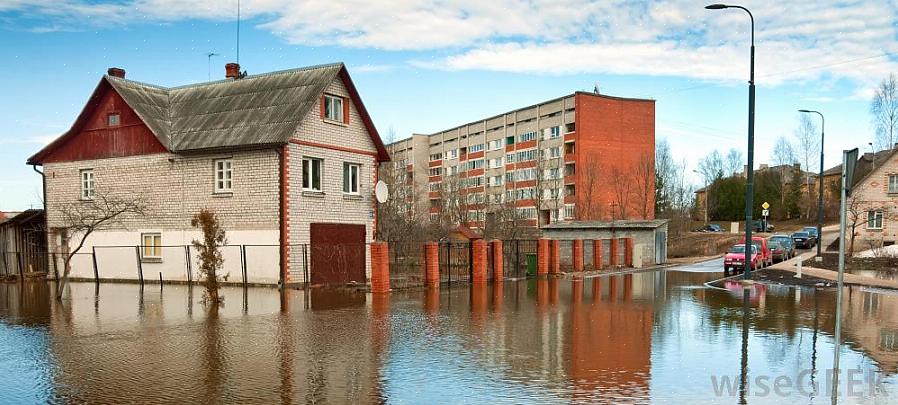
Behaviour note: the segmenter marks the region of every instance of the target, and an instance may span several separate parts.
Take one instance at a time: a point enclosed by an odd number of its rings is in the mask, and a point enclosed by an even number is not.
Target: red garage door
[[[365,283],[365,243],[366,231],[364,225],[313,223],[310,225],[311,247],[311,284],[341,284],[353,282]]]

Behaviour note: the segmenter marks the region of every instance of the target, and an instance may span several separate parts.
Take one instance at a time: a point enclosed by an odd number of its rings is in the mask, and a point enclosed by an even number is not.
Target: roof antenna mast
[[[236,63],[239,64],[239,58],[240,36],[240,0],[237,0],[237,21],[236,44]]]
[[[212,52],[208,52],[207,55],[207,81],[211,81],[211,61],[212,57],[217,56],[219,56],[219,54]]]

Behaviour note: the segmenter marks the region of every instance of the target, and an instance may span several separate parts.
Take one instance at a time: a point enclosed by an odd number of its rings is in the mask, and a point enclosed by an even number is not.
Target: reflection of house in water
[[[878,293],[854,290],[849,293],[847,289],[843,299],[843,315],[845,336],[862,350],[880,366],[881,371],[885,374],[890,375],[898,373],[898,295]]]

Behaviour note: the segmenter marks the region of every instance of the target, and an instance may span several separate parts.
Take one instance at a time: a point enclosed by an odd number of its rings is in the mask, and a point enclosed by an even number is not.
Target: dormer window
[[[107,122],[108,126],[116,126],[120,125],[120,114],[118,113],[110,113],[107,118]]]
[[[344,123],[344,107],[343,105],[344,101],[342,97],[330,95],[324,95],[324,117],[328,120]]]

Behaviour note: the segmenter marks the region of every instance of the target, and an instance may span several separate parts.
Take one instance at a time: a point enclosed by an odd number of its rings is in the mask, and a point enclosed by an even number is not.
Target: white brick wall
[[[873,246],[878,246],[883,242],[898,242],[898,194],[888,194],[889,175],[898,174],[898,152],[883,162],[877,161],[876,171],[871,174],[855,187],[852,197],[847,200],[857,199],[860,216],[856,230],[855,251],[869,250]],[[867,212],[873,210],[883,212],[882,229],[867,229]],[[850,226],[852,219],[850,209],[847,218]]]

